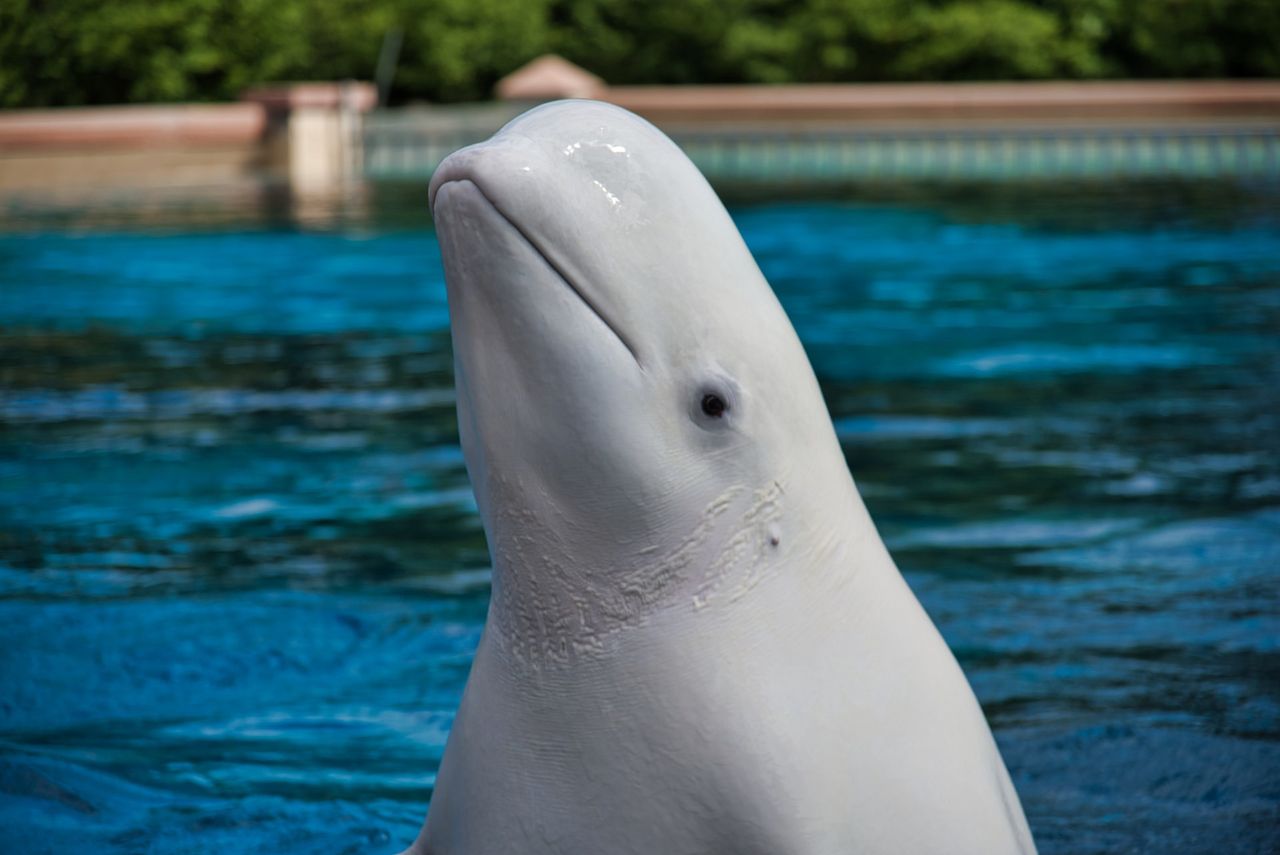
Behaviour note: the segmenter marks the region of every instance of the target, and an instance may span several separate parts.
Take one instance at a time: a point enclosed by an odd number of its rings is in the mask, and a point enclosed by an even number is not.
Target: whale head
[[[617,586],[635,583],[634,573],[684,546],[717,554],[755,518],[760,541],[776,547],[782,535],[777,506],[816,490],[853,492],[814,374],[790,323],[717,195],[682,151],[653,125],[622,109],[597,102],[567,101],[541,106],[515,119],[488,141],[460,150],[445,160],[432,180],[430,196],[445,268],[453,336],[461,444],[495,562],[495,597],[501,573],[566,575],[566,562],[575,568],[566,597],[579,608],[584,586],[620,603]]]

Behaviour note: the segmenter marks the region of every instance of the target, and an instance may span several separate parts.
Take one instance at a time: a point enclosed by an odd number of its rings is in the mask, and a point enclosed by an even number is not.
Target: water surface
[[[133,201],[84,205],[51,217],[13,210],[0,219],[0,847],[5,852],[395,852],[417,833],[489,596],[487,555],[457,444],[443,275],[421,188],[382,188],[336,205],[306,208],[270,196],[164,200],[140,213]],[[900,567],[957,654],[988,714],[1043,852],[1263,852],[1280,848],[1280,189],[1231,184],[853,188],[815,198],[741,197],[733,212],[813,358],[851,469]]]

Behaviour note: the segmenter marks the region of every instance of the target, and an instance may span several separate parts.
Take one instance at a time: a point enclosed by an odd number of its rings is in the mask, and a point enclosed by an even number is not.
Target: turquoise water
[[[417,833],[486,607],[487,555],[456,441],[445,296],[436,244],[416,186],[304,212],[268,198],[170,202],[141,217],[120,208],[43,219],[10,215],[0,245],[0,852],[395,852]],[[741,197],[733,213],[809,348],[855,478],[903,571],[961,660],[988,714],[1043,853],[1159,852],[1252,853],[1280,849],[1280,203],[1280,187],[1114,184],[1076,186],[900,187],[787,200]]]

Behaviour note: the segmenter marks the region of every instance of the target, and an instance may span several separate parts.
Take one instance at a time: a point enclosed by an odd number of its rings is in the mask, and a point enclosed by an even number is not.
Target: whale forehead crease
[[[476,194],[485,206],[499,219],[516,232],[519,236],[546,264],[570,291],[574,293],[617,339],[638,366],[643,367],[639,355],[630,335],[611,316],[606,306],[601,306],[588,289],[579,284],[582,280],[581,274],[575,270],[572,260],[557,250],[503,211],[475,181],[469,178],[451,177],[437,185],[435,199],[448,187],[464,188]]]

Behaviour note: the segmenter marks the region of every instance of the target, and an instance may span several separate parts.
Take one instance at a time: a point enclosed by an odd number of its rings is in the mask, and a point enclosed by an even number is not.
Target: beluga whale
[[[485,142],[452,153],[436,170],[429,193],[445,270],[454,349],[460,441],[493,562],[492,590],[487,619],[413,855],[624,855],[796,855],[1035,852],[1023,811],[984,716],[956,660],[897,570],[854,485],[803,345],[720,200],[692,162],[658,128],[622,109],[594,101],[565,101],[532,108]]]

